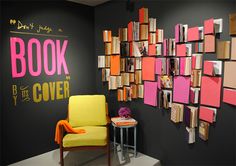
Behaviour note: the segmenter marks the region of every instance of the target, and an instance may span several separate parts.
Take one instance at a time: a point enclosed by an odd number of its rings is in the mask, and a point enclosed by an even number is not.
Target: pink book
[[[180,24],[176,24],[178,25],[175,25],[175,41],[176,43],[179,42],[179,34],[180,28],[179,30]]]
[[[186,58],[182,57],[184,58],[180,58],[180,75],[184,75],[185,74],[185,70]]]
[[[160,76],[162,73],[162,62],[161,58],[156,58],[155,70],[155,74],[159,74]]]
[[[201,94],[200,98],[201,102],[200,103],[204,105],[216,107],[220,107],[221,91],[222,78],[220,77],[216,77],[202,76],[201,85]]]
[[[173,99],[176,103],[177,102],[188,104],[189,103],[189,99],[190,85],[190,77],[176,76],[174,78],[174,84],[173,95]]]
[[[205,20],[204,23],[204,34],[214,34],[214,20],[212,17],[211,19]]]
[[[214,63],[209,61],[204,61],[204,74],[208,75],[213,76],[214,72],[213,73],[214,69]]]
[[[214,117],[214,112],[211,108],[202,106],[200,106],[199,117],[199,119],[206,121],[210,123],[213,123]]]
[[[145,81],[144,84],[144,104],[152,105],[153,106],[157,106],[157,92],[158,94],[157,82],[153,82]]]
[[[232,89],[224,88],[223,95],[223,102],[234,105],[236,106],[236,90],[234,89]]]
[[[198,27],[191,27],[193,28],[188,28],[188,41],[196,41],[200,39],[199,35],[199,31]]]
[[[176,44],[176,56],[186,56],[186,51],[187,53],[186,46],[185,44]]]

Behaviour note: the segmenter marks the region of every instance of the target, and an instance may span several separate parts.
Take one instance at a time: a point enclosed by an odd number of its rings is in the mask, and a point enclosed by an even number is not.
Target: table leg
[[[137,150],[136,146],[137,136],[136,125],[134,128],[134,155],[136,158],[137,154]]]
[[[126,145],[128,145],[129,145],[128,142],[128,138],[129,140],[128,136],[129,138],[128,133],[128,128],[126,128]],[[128,146],[127,147],[126,151],[127,149],[127,154],[128,152]]]
[[[117,127],[113,126],[114,136],[114,140],[113,138],[114,144],[114,154],[116,151],[116,128]]]
[[[124,148],[123,143],[123,128],[120,128],[120,134],[121,138],[120,136],[121,142],[121,160],[125,159],[124,158],[123,149]]]

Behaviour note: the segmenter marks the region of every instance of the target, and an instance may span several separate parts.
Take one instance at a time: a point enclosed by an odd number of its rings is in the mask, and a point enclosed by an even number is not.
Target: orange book
[[[113,55],[115,56],[110,56],[110,64],[111,62],[110,69],[110,75],[120,75],[120,55]]]
[[[136,125],[137,123],[137,121],[135,119],[131,118],[128,119],[124,119],[120,117],[115,117],[111,118],[112,123],[113,123],[117,126],[127,126]]]
[[[128,23],[128,40],[129,42],[133,40],[133,22],[132,21]]]
[[[149,19],[148,21],[148,8],[144,8],[144,7],[140,9],[139,10],[139,20],[140,24],[147,23],[148,23]]]
[[[155,80],[155,58],[153,57],[144,57],[146,58],[142,58],[142,80],[156,81]]]
[[[112,32],[109,30],[104,30],[103,33],[103,41],[106,42],[111,42],[111,40]]]

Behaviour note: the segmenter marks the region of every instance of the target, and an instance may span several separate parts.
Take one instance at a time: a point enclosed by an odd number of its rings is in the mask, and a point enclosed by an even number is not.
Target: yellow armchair
[[[87,149],[94,149],[101,148],[107,151],[108,159],[108,165],[110,166],[110,155],[109,138],[109,134],[108,123],[110,122],[108,116],[108,109],[104,95],[78,95],[76,96],[72,96],[69,98],[68,113],[68,121],[70,125],[71,125],[73,129],[84,129],[85,133],[81,134],[77,134],[65,133],[62,126],[60,128],[60,135],[62,136],[60,144],[60,160],[61,166],[65,165],[64,164],[63,151],[67,151]]]

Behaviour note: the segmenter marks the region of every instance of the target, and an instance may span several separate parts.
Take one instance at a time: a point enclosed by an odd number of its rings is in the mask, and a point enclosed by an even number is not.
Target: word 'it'
[[[44,70],[45,74],[50,76],[55,74],[60,75],[62,74],[62,70],[63,70],[65,74],[69,74],[66,61],[65,62],[65,57],[66,49],[68,44],[68,40],[64,40],[62,46],[60,40],[58,40],[54,41],[50,39],[46,39],[42,45],[39,40],[35,38],[30,38],[26,44],[24,40],[18,37],[11,37],[10,40],[11,63],[12,71],[12,78],[19,78],[24,77],[26,73],[28,67],[29,74],[36,77],[41,75],[43,68]],[[35,67],[33,62],[36,62],[37,67]],[[52,55],[50,60],[48,55]],[[43,66],[42,64],[43,61]],[[51,62],[50,64],[48,63]]]

